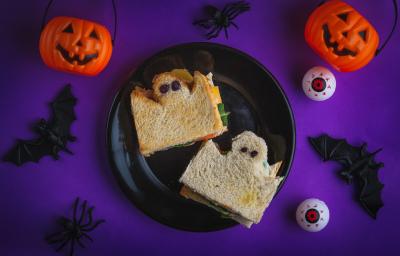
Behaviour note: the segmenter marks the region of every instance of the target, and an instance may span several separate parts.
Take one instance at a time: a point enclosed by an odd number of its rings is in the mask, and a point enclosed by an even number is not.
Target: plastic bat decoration
[[[71,135],[70,130],[71,123],[76,119],[74,110],[77,100],[72,94],[70,85],[68,84],[63,89],[50,104],[52,111],[52,116],[49,121],[42,119],[35,125],[35,131],[39,134],[39,138],[28,140],[18,140],[15,146],[5,155],[4,160],[5,161],[11,162],[19,166],[27,162],[38,162],[43,156],[50,155],[55,159],[59,159],[58,152],[61,150],[65,151],[71,154],[73,153],[66,147],[68,141],[75,141],[75,137]]]
[[[324,161],[333,160],[341,163],[344,168],[339,172],[340,176],[349,183],[355,182],[358,187],[358,198],[361,204],[371,217],[376,219],[378,210],[384,205],[381,198],[381,191],[384,186],[379,180],[378,175],[378,171],[384,164],[375,161],[374,157],[381,149],[370,154],[366,149],[366,145],[365,143],[359,147],[350,145],[345,139],[335,139],[327,135],[322,135],[321,137],[309,138],[311,144],[323,159]]]

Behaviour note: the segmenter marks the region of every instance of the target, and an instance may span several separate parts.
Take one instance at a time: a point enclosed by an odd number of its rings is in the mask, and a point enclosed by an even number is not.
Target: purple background
[[[400,138],[397,133],[400,128],[399,77],[400,33],[396,33],[382,54],[361,70],[351,73],[334,72],[337,80],[337,91],[327,102],[313,102],[305,97],[301,89],[301,77],[311,67],[317,65],[329,66],[313,53],[303,40],[303,30],[308,14],[320,1],[295,0],[287,1],[251,1],[253,10],[237,18],[240,31],[231,30],[229,41],[221,37],[212,41],[235,47],[253,56],[266,66],[280,82],[292,105],[297,125],[297,148],[291,172],[286,183],[267,211],[261,223],[248,230],[239,226],[222,231],[207,233],[193,233],[176,230],[157,223],[135,208],[119,189],[108,165],[105,143],[105,127],[108,111],[114,94],[128,77],[129,73],[145,59],[165,47],[185,42],[204,41],[200,31],[191,25],[193,18],[202,16],[201,8],[204,4],[218,2],[219,7],[227,1],[135,1],[117,0],[119,19],[118,36],[112,58],[107,68],[97,77],[76,76],[51,70],[44,65],[39,56],[38,42],[42,15],[47,1],[6,1],[2,3],[0,21],[1,47],[0,92],[0,112],[1,120],[0,155],[4,154],[13,144],[15,138],[30,138],[33,134],[27,127],[38,118],[48,116],[49,108],[45,103],[50,101],[65,83],[72,82],[74,94],[80,99],[76,109],[78,121],[73,124],[72,131],[79,140],[69,145],[74,155],[62,153],[59,162],[47,156],[39,164],[29,163],[20,168],[8,163],[0,162],[0,255],[55,255],[54,250],[44,242],[43,236],[54,229],[54,219],[59,215],[70,215],[73,199],[78,195],[96,206],[94,216],[108,220],[93,235],[95,241],[85,249],[79,249],[79,255],[160,255],[176,253],[184,255],[237,255],[241,254],[256,255],[399,255],[400,215],[399,169],[398,164]],[[377,158],[386,164],[379,174],[384,184],[383,197],[385,204],[376,221],[369,217],[353,198],[353,188],[337,178],[335,171],[340,167],[335,162],[323,163],[307,142],[307,136],[318,135],[323,132],[348,138],[351,143],[367,142],[370,150],[384,148]],[[55,1],[49,16],[66,15],[95,20],[112,28],[111,0]],[[331,220],[326,229],[319,233],[308,233],[300,229],[295,222],[294,215],[297,204],[308,197],[316,197],[325,201],[330,208]],[[393,9],[390,1],[348,0],[351,4],[367,17],[384,39],[391,27]]]

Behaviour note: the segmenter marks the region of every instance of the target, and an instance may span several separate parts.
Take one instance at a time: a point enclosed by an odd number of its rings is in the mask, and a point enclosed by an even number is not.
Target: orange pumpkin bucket
[[[39,47],[41,57],[45,64],[50,67],[57,70],[83,75],[94,76],[100,73],[107,65],[111,57],[113,48],[113,40],[107,28],[100,24],[87,20],[70,17],[55,17],[46,24],[43,28],[40,36]],[[114,33],[114,39],[116,28],[116,10],[114,1],[112,1],[113,5],[115,22]],[[47,13],[52,1],[50,1],[45,11],[44,20],[45,20]]]
[[[344,2],[337,0],[325,2],[315,9],[309,17],[306,24],[305,31],[305,40],[313,50],[325,60],[338,70],[347,72],[356,70],[368,64],[376,54],[379,43],[379,35],[373,26],[357,11],[351,6]],[[381,50],[390,38],[397,21],[397,3],[395,3],[395,23],[391,33],[385,43],[381,48]]]
[[[112,50],[112,41],[109,31],[103,26],[97,23],[76,18],[66,17],[56,17],[47,24],[41,34],[39,46],[40,50],[40,54],[45,64],[57,70],[86,75],[94,76],[101,72],[106,66],[111,58]]]

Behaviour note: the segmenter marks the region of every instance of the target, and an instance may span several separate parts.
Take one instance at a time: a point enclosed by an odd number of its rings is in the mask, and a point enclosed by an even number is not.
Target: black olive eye
[[[363,40],[366,41],[366,30],[362,30],[364,31],[361,31],[358,33]]]
[[[242,152],[244,153],[248,151],[248,148],[246,147],[242,147],[241,149],[241,153]]]
[[[251,152],[250,155],[252,158],[256,157],[258,154],[258,152],[254,150],[254,151]]]
[[[163,94],[167,93],[169,90],[169,86],[170,88],[169,84],[164,84],[159,87],[159,91]]]
[[[63,32],[68,33],[73,33],[73,29],[72,24],[69,24],[63,31]]]
[[[180,81],[176,81],[176,80],[172,82],[171,87],[173,91],[176,91],[180,89],[181,87],[180,83],[178,82]]]
[[[97,39],[99,39],[97,34],[94,29],[90,34],[89,36],[92,38]]]
[[[348,17],[348,13],[344,13],[337,15],[339,19],[340,19],[345,22],[346,22]]]

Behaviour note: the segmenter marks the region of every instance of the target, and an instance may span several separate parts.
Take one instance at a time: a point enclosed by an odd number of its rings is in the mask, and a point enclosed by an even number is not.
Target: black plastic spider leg
[[[225,14],[227,11],[229,7],[229,4],[225,5],[223,9],[222,9],[220,13],[222,14],[220,15],[225,15]]]
[[[50,236],[46,237],[46,240],[48,244],[52,244],[59,243],[63,241],[64,241],[67,236],[66,237],[66,232],[59,232],[58,234],[54,234]]]
[[[220,10],[216,7],[211,5],[208,5],[204,7],[204,10],[207,15],[211,17],[212,17]]]
[[[229,20],[233,20],[234,19],[239,15],[246,11],[246,10],[237,9],[226,13],[227,14],[223,14],[227,16]]]
[[[58,240],[59,240],[61,235],[61,238],[62,236],[63,238],[66,233],[65,231],[60,231],[49,235],[45,237],[45,240],[49,242],[50,243],[54,243],[51,241]]]
[[[214,23],[215,22],[211,19],[203,19],[201,20],[197,20],[193,22],[193,25],[199,26],[203,28],[207,29],[211,28]]]
[[[65,217],[66,216],[62,216],[57,219],[57,223],[58,223],[62,226],[64,227],[67,223],[72,222],[70,219]]]
[[[214,33],[215,34],[211,36],[210,39],[212,38],[216,38],[220,33],[220,31],[221,31],[223,27],[219,27],[218,30]]]
[[[213,29],[206,34],[208,40],[213,38],[217,37],[222,29],[222,27],[217,26],[216,25]]]
[[[56,252],[59,252],[63,247],[64,249],[64,247],[71,239],[71,237],[70,237],[66,239],[65,239],[63,243],[56,249]]]
[[[227,40],[228,38],[228,34],[227,27],[224,27],[224,33]]]
[[[94,207],[92,207],[88,209],[88,223],[81,225],[81,228],[84,228],[92,224],[92,213],[94,209]]]
[[[85,199],[82,207],[81,215],[78,223],[80,226],[86,214],[86,210],[87,202]]]
[[[242,1],[231,4],[229,4],[223,13],[223,15],[225,15],[231,20],[235,18],[240,14],[249,10],[250,10],[250,5],[247,3],[243,1]]]
[[[85,246],[80,240],[81,237],[78,237],[76,240],[76,241],[81,248],[85,248]]]
[[[215,26],[215,27],[208,31],[206,34],[207,39],[210,39],[216,36],[213,36],[214,32],[218,29],[218,26]]]
[[[90,236],[85,233],[82,233],[82,236],[86,238],[92,242],[93,242],[93,240]]]
[[[66,152],[72,155],[73,155],[73,152],[66,147],[61,148]]]
[[[70,256],[73,256],[74,254],[75,239],[72,239],[70,246]]]
[[[85,232],[88,232],[94,230],[99,224],[100,226],[100,224],[105,222],[105,220],[100,220],[96,222],[92,227],[86,228],[82,228],[81,230]]]
[[[54,159],[57,160],[59,159],[58,150],[59,152],[59,147],[56,145],[54,145],[52,149],[52,153],[51,153]]]
[[[222,15],[227,15],[231,12],[237,9],[242,5],[246,3],[244,1],[240,1],[238,2],[230,3],[225,5],[221,12]]]
[[[78,204],[79,204],[79,197],[77,197],[74,204],[73,213],[73,223],[76,224],[77,222],[76,216]]]
[[[46,242],[49,244],[54,244],[62,242],[65,240],[65,237],[63,237],[61,238],[49,241]]]
[[[237,29],[239,29],[238,25],[232,21],[231,20],[230,24]]]
[[[77,136],[69,135],[67,136],[67,140],[68,140],[72,142],[76,141],[77,138],[75,137]]]
[[[240,10],[235,8],[234,6],[228,6],[227,8],[222,11],[222,15],[223,15],[229,18],[230,19],[235,12],[239,12]]]

